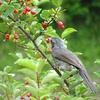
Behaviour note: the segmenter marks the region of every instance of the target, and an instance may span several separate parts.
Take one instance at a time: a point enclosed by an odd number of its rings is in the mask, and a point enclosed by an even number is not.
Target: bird
[[[50,44],[51,43],[52,52],[52,56],[56,66],[61,70],[64,71],[70,71],[74,68],[72,67],[76,68],[79,74],[83,79],[86,83],[92,92],[94,92],[99,95],[100,95],[100,93],[93,83],[88,74],[86,69],[81,61],[73,52],[66,48],[66,47],[62,39],[61,38],[53,37],[52,36],[51,40]]]

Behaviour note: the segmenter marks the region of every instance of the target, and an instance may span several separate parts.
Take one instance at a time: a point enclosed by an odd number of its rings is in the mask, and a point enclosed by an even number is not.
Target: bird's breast
[[[60,70],[65,71],[71,71],[72,70],[72,66],[67,63],[64,62],[55,58],[54,60],[56,64],[57,68],[58,66]]]

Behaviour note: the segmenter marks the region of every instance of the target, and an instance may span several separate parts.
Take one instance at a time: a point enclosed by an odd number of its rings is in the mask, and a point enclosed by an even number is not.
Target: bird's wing
[[[69,50],[65,48],[61,48],[57,49],[54,49],[53,51],[53,55],[52,53],[53,57],[54,57],[59,60],[63,61],[69,64],[69,65],[73,65],[74,66],[78,69],[81,69],[79,68],[84,67],[82,63],[78,57],[72,52]]]

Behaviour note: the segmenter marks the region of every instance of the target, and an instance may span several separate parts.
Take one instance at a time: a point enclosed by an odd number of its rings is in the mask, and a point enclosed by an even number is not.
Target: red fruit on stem
[[[48,37],[46,40],[46,43],[50,43],[51,41]]]
[[[36,11],[35,10],[31,10],[31,14],[34,15],[36,14]]]
[[[20,98],[21,100],[24,99],[23,95],[22,97],[21,95]]]
[[[51,55],[52,54],[52,50],[50,50]]]
[[[47,24],[46,23],[42,23],[42,27],[45,29],[47,26]]]
[[[62,25],[64,24],[60,21],[58,21],[58,24],[59,26]]]
[[[27,86],[29,84],[27,80],[25,83]]]
[[[56,24],[58,24],[59,28],[64,29],[64,26],[62,22],[60,21]]]
[[[64,25],[61,25],[60,28],[63,29],[64,29]]]
[[[31,10],[29,6],[28,6],[25,8],[27,12],[30,12]]]
[[[31,93],[27,93],[27,97],[30,97],[31,95]]]
[[[27,13],[27,11],[25,10],[23,10],[23,14],[26,15]]]
[[[0,5],[2,5],[2,1],[0,1]]]
[[[5,40],[9,40],[10,36],[9,34],[5,34]]]
[[[12,12],[15,14],[19,13],[18,12],[18,10],[16,9]]]
[[[18,40],[19,36],[16,34],[14,34],[14,39]]]

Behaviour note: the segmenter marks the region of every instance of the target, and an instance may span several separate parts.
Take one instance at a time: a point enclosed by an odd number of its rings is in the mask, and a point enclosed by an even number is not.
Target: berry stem
[[[9,0],[8,4],[9,6],[12,0]]]

